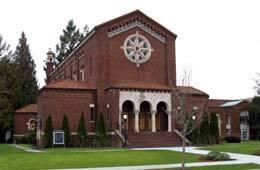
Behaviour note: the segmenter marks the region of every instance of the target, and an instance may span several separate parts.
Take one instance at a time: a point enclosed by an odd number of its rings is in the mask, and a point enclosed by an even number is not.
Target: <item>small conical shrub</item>
[[[96,132],[95,136],[96,140],[98,146],[103,147],[107,145],[107,141],[106,128],[103,115],[101,112],[98,117],[96,128]]]
[[[87,141],[87,131],[85,126],[85,122],[83,113],[82,113],[80,118],[78,127],[77,132],[77,144],[81,147],[86,145]]]
[[[66,114],[64,114],[62,125],[61,130],[65,131],[64,132],[65,144],[65,146],[70,146],[70,137],[71,139],[70,131],[69,122],[68,118]]]
[[[50,114],[46,120],[44,133],[45,143],[45,147],[47,148],[52,147],[53,141],[53,131],[52,122],[52,118]]]

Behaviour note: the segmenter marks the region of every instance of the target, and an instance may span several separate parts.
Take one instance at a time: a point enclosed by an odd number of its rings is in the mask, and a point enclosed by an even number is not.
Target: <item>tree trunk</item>
[[[184,170],[185,168],[185,143],[186,145],[185,140],[185,136],[182,136],[182,164],[181,169]]]

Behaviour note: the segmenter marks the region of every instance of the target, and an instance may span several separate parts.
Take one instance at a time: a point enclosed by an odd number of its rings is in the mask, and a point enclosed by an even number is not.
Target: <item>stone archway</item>
[[[125,125],[128,131],[134,131],[134,106],[133,102],[132,102],[128,100],[126,101],[122,104],[122,112],[121,116],[122,118],[123,114],[127,114],[127,118],[126,125]],[[122,120],[123,122],[123,119]]]
[[[157,104],[156,115],[156,131],[167,131],[168,129],[168,115],[166,111],[167,110],[167,106],[165,102],[160,102]]]
[[[145,101],[143,101],[140,105],[139,121],[139,130],[142,131],[151,131],[151,106],[149,102]]]

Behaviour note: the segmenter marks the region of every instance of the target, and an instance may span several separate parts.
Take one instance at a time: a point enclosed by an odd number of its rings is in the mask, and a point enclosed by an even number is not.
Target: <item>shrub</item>
[[[25,138],[26,143],[34,145],[36,145],[36,130],[30,130],[26,133]]]
[[[229,136],[224,139],[229,143],[240,143],[241,141],[242,140],[238,137],[233,136]]]
[[[219,133],[218,120],[217,115],[216,113],[212,113],[210,119],[210,131],[211,143],[214,144],[218,144],[219,142]]]
[[[214,151],[212,151],[207,154],[207,158],[208,160],[217,161],[221,161],[230,160],[230,156],[228,154]]]
[[[201,144],[209,144],[210,142],[210,136],[209,121],[208,115],[205,111],[202,116],[202,121],[200,127],[200,140]]]
[[[45,143],[45,147],[47,148],[52,147],[53,139],[53,132],[52,123],[52,119],[51,115],[49,115],[46,121],[44,133]]]
[[[68,118],[66,114],[64,114],[62,125],[61,130],[63,130],[64,131],[65,145],[68,146],[70,145],[70,137],[71,139],[70,131],[69,122]]]
[[[77,132],[77,141],[76,143],[81,147],[86,145],[87,141],[87,131],[85,126],[85,122],[83,113],[82,113],[80,118],[78,127]]]
[[[96,133],[95,137],[96,139],[97,145],[103,147],[104,145],[105,147],[107,143],[106,128],[103,115],[102,113],[99,113],[97,124],[96,129]]]

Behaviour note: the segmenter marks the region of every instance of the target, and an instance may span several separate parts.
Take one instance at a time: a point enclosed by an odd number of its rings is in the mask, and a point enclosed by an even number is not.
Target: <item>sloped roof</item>
[[[43,87],[43,89],[74,89],[89,90],[93,90],[94,88],[89,86],[89,83],[85,82],[79,81],[63,80],[65,81],[60,81],[52,83],[50,83]]]
[[[219,99],[209,99],[208,106],[211,107],[218,107],[223,104],[227,102],[234,101],[234,100]]]
[[[28,105],[16,110],[15,113],[37,113],[37,104],[30,104]]]
[[[114,22],[118,22],[122,20],[123,19],[136,15],[140,15],[146,18],[152,22],[154,24],[161,28],[161,29],[169,34],[175,36],[173,37],[177,37],[178,36],[171,31],[159,23],[148,16],[138,9],[136,10],[135,10],[126,14],[125,14],[113,19],[100,24],[94,27],[94,29],[99,29],[99,28]]]
[[[181,93],[193,95],[200,95],[209,96],[208,94],[202,91],[191,86],[177,86],[177,90]]]
[[[220,105],[220,107],[230,107],[235,106],[241,103],[242,102],[244,101],[242,100],[238,100],[234,101],[231,101],[223,103],[225,104]]]
[[[138,82],[125,82],[127,83],[122,83],[114,85],[113,85],[107,88],[120,88],[125,89],[123,88],[128,89],[142,89],[159,90],[165,90],[169,91],[172,90],[170,86],[163,85],[155,83]]]
[[[97,30],[104,26],[113,22],[120,21],[122,19],[129,17],[133,15],[137,15],[137,14],[141,15],[146,18],[150,20],[153,23],[159,27],[163,29],[162,30],[166,32],[170,35],[174,36],[175,38],[178,36],[171,31],[159,23],[148,16],[144,14],[144,13],[139,10],[136,10],[131,12],[113,19],[103,23],[95,26],[83,39],[74,49],[74,50],[69,53],[64,59],[49,75],[51,75],[62,65],[75,53],[78,49],[79,48],[88,41],[88,39],[94,35]]]

